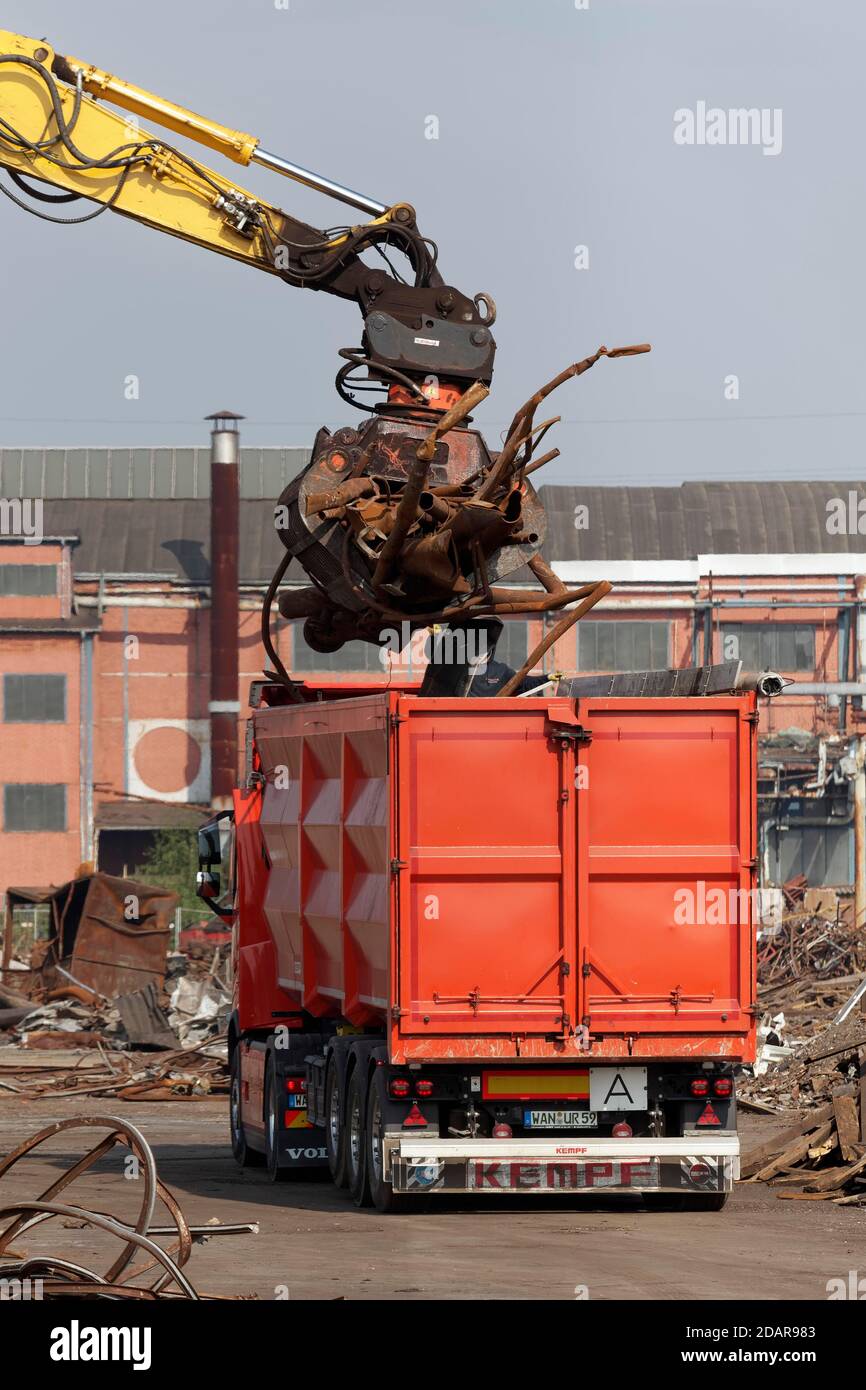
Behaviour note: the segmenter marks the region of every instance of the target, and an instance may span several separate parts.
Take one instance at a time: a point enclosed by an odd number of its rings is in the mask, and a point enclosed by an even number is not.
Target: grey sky
[[[476,417],[493,444],[520,402],[548,377],[599,346],[650,340],[651,356],[606,364],[559,391],[556,439],[564,457],[541,475],[546,482],[675,483],[685,478],[859,477],[866,414],[861,323],[864,194],[861,97],[866,8],[853,0],[794,5],[778,0],[592,0],[583,12],[570,0],[291,1],[288,13],[266,0],[151,0],[144,6],[97,0],[5,0],[2,23],[260,138],[264,147],[383,200],[413,202],[423,231],[438,241],[444,277],[465,292],[489,291],[498,303],[498,354],[492,394]],[[244,439],[251,444],[310,444],[318,424],[349,423],[353,415],[332,390],[339,348],[359,341],[361,313],[350,303],[284,286],[264,275],[110,215],[68,230],[36,221],[3,199],[0,204],[4,275],[0,444],[201,444],[207,433],[200,417],[223,405],[245,413]],[[682,147],[673,143],[674,111],[702,102],[720,107],[782,108],[783,143],[777,158],[754,146]],[[341,206],[259,169],[238,174],[244,184],[320,227],[344,220]],[[141,378],[140,400],[124,400],[126,374]],[[739,376],[739,401],[724,400],[726,375]],[[589,246],[590,269],[574,270],[577,244]],[[425,116],[439,117],[440,139],[425,139]]]

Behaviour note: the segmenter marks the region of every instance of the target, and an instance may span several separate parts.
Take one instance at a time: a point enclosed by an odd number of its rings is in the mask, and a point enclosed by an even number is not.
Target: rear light
[[[285,1082],[285,1088],[288,1093],[293,1094],[306,1092],[307,1087],[305,1078],[300,1077],[288,1077]]]
[[[705,1078],[695,1078],[690,1083],[690,1091],[692,1095],[698,1097],[709,1095],[709,1081]]]
[[[414,1102],[408,1114],[403,1121],[403,1127],[427,1127],[427,1122],[417,1105]]]
[[[428,1097],[432,1095],[435,1086],[431,1080],[422,1079],[415,1082],[415,1092],[420,1097]]]
[[[494,1125],[492,1132],[492,1137],[506,1139],[511,1138],[513,1133],[512,1128],[509,1124],[501,1122]]]
[[[716,1095],[722,1097],[729,1097],[732,1093],[732,1080],[729,1078],[719,1078],[715,1080],[713,1089]]]
[[[612,1136],[618,1138],[628,1138],[632,1137],[633,1133],[632,1127],[625,1121],[621,1121],[613,1126],[612,1132]]]
[[[399,1098],[404,1098],[408,1096],[410,1091],[410,1083],[406,1078],[400,1077],[392,1077],[389,1083],[389,1092],[392,1097]]]

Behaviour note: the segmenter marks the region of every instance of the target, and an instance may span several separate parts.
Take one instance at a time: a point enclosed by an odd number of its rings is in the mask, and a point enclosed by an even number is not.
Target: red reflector
[[[392,1096],[399,1098],[403,1098],[409,1095],[410,1084],[407,1079],[400,1077],[395,1077],[390,1080],[389,1087],[389,1091]]]
[[[493,1138],[511,1138],[513,1133],[512,1128],[508,1123],[498,1123],[493,1127],[492,1134]]]
[[[403,1122],[403,1127],[427,1127],[427,1121],[422,1114],[417,1105],[413,1103],[412,1107]]]
[[[711,1102],[707,1101],[706,1107],[697,1121],[697,1126],[719,1126],[721,1122],[718,1116],[713,1109]]]
[[[632,1137],[633,1133],[632,1127],[625,1121],[621,1121],[614,1125],[612,1131],[612,1136],[619,1138],[627,1138]]]
[[[711,1176],[709,1167],[702,1162],[696,1162],[690,1166],[689,1175],[691,1181],[697,1184],[704,1184]]]
[[[704,1096],[709,1094],[709,1083],[707,1079],[703,1078],[699,1078],[691,1081],[690,1086],[690,1091],[693,1096]]]
[[[420,1079],[416,1081],[415,1086],[416,1094],[421,1097],[428,1097],[432,1095],[434,1087],[431,1080]]]
[[[306,1079],[299,1077],[288,1077],[285,1082],[285,1088],[288,1093],[302,1093],[306,1091]]]
[[[714,1091],[717,1096],[724,1097],[729,1097],[732,1093],[732,1080],[729,1078],[719,1078],[714,1083]]]

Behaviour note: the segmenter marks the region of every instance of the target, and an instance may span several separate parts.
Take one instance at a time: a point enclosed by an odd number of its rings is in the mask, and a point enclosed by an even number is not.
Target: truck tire
[[[328,1165],[333,1183],[339,1188],[345,1188],[348,1184],[346,1130],[343,1113],[343,1098],[339,1083],[339,1069],[334,1058],[330,1057],[328,1064],[325,1085],[325,1122]]]
[[[366,1144],[366,1164],[371,1200],[376,1209],[383,1213],[400,1213],[412,1208],[412,1201],[406,1194],[394,1192],[390,1183],[385,1180],[383,1169],[383,1141],[385,1130],[384,1118],[385,1100],[385,1079],[381,1068],[377,1068],[371,1079],[367,1101],[365,1134]]]
[[[241,1061],[240,1046],[235,1046],[232,1051],[230,1063],[230,1105],[229,1116],[231,1149],[236,1162],[242,1168],[263,1166],[265,1161],[263,1154],[248,1145],[243,1130],[241,1118]]]
[[[687,1210],[708,1211],[715,1212],[723,1210],[730,1195],[729,1191],[719,1193],[705,1193],[692,1198],[686,1198],[685,1206]]]
[[[277,1089],[275,1085],[275,1072],[270,1058],[268,1058],[265,1075],[264,1100],[265,1160],[270,1180],[275,1183],[286,1181],[290,1171],[279,1165],[279,1116],[276,1103]]]
[[[672,1192],[646,1192],[642,1194],[645,1207],[650,1211],[667,1212],[671,1213],[680,1212],[685,1208],[686,1196]]]
[[[365,1115],[366,1088],[364,1083],[365,1071],[361,1064],[354,1066],[348,1085],[346,1111],[346,1162],[349,1192],[356,1207],[366,1207],[371,1205],[367,1165],[367,1149]]]

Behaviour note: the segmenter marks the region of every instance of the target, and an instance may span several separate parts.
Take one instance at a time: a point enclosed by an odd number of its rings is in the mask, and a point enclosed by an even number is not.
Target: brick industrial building
[[[88,861],[112,872],[132,871],[157,828],[196,825],[209,799],[209,451],[166,449],[0,449],[0,499],[43,498],[41,541],[29,544],[4,511],[0,548],[0,673],[2,685],[0,892],[13,883],[62,882]],[[762,712],[761,795],[765,876],[775,881],[803,871],[815,883],[851,883],[851,797],[838,771],[850,739],[864,732],[866,561],[860,536],[828,529],[828,508],[849,495],[850,483],[734,483],[657,488],[545,487],[540,492],[548,514],[547,558],[565,580],[612,580],[614,592],[543,659],[543,671],[605,671],[688,665],[735,656],[749,669],[775,668],[797,684]],[[249,683],[261,673],[264,657],[259,635],[260,600],[282,552],[272,526],[272,502],[308,458],[303,449],[241,449],[239,679],[242,715]],[[371,684],[389,677],[376,648],[355,642],[329,658],[311,652],[294,626],[275,619],[278,651],[293,673],[338,676],[347,670]],[[544,632],[540,620],[508,622],[498,655],[516,666]],[[398,670],[416,670],[424,663],[416,641],[399,656]],[[293,564],[286,582],[305,582]]]

